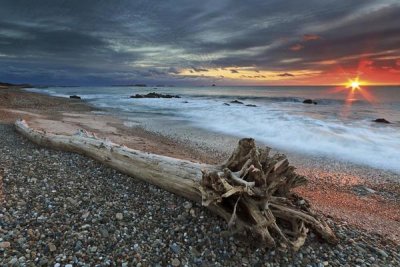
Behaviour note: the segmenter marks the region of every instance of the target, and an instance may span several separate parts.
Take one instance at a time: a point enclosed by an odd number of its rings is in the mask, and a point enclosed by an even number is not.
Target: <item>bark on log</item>
[[[59,135],[31,129],[25,121],[20,120],[15,123],[16,130],[24,136],[36,144],[60,150],[74,152],[85,155],[101,162],[133,177],[150,183],[166,190],[194,201],[198,202],[226,220],[230,228],[237,233],[244,233],[262,246],[272,247],[279,245],[297,250],[304,244],[309,228],[313,230],[328,242],[333,243],[337,242],[335,235],[327,224],[311,211],[308,202],[290,191],[294,187],[305,184],[306,178],[295,173],[294,167],[290,166],[286,157],[281,154],[269,155],[270,148],[257,148],[254,140],[250,138],[241,139],[238,146],[227,161],[221,165],[206,165],[159,155],[147,153],[125,147],[97,137],[81,129],[74,136]]]

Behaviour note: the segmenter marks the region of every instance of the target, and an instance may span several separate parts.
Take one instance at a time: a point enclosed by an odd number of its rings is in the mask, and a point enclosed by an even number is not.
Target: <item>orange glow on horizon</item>
[[[220,84],[253,85],[261,86],[266,85],[305,85],[334,85],[347,87],[349,80],[355,77],[360,77],[359,84],[360,88],[368,86],[400,85],[400,70],[388,69],[376,69],[372,66],[361,63],[357,68],[344,68],[337,64],[333,69],[322,71],[316,71],[311,69],[297,70],[292,69],[285,71],[269,71],[257,70],[253,67],[243,67],[217,68],[207,68],[207,71],[201,72],[194,72],[189,69],[182,70],[179,76],[196,77],[200,77],[214,79]],[[343,80],[348,81],[343,84]]]
[[[280,70],[259,69],[254,66],[211,67],[202,67],[200,72],[190,68],[184,69],[177,75],[189,77],[195,77],[213,79],[221,85],[255,85],[259,86],[268,85],[306,86],[311,85],[341,86],[350,87],[355,89],[370,86],[400,85],[400,50],[393,51],[371,52],[372,49],[368,49],[358,55],[350,56],[334,59],[328,59],[316,62],[303,64],[301,69],[293,68],[292,64],[302,63],[303,58],[299,57],[289,57],[280,61],[288,65],[288,69]],[[391,60],[395,62],[382,63],[382,60]],[[350,80],[355,81],[352,86]],[[348,81],[345,85],[342,81]]]

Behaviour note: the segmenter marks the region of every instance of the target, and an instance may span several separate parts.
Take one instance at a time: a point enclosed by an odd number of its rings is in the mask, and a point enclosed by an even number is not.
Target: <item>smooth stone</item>
[[[48,265],[48,261],[47,258],[43,258],[39,261],[39,265],[42,266],[47,266]]]
[[[298,201],[299,206],[300,205],[304,205],[306,203],[304,199],[302,199]]]
[[[48,246],[48,247],[50,251],[51,252],[52,252],[56,251],[56,247],[53,243],[49,243]]]
[[[80,203],[71,197],[67,197],[66,199],[70,204],[74,206],[78,206],[79,204]]]
[[[173,245],[170,245],[171,250],[176,254],[179,254],[181,249],[180,250],[180,246],[175,243],[171,244]]]
[[[90,214],[90,212],[85,212],[81,217],[82,219],[86,219]]]
[[[77,251],[81,250],[82,248],[82,242],[79,240],[78,240],[75,245],[74,250]]]
[[[364,264],[364,260],[363,260],[359,258],[358,257],[355,261],[358,263],[362,264],[363,262]]]
[[[375,248],[376,252],[381,255],[381,256],[385,258],[389,256],[388,255],[384,250],[377,248]]]
[[[190,215],[193,217],[197,216],[195,214],[195,210],[194,209],[190,209]]]
[[[373,194],[377,192],[376,191],[370,188],[366,187],[365,186],[365,190],[368,191],[368,192]]]
[[[0,248],[9,248],[11,246],[10,242],[0,242]]]
[[[41,215],[41,217],[40,215],[37,219],[38,222],[43,222],[47,220],[47,217]]]
[[[99,228],[101,229],[99,230],[101,235],[103,236],[101,237],[108,238],[109,237],[109,233],[107,229],[103,228]]]
[[[123,214],[121,213],[116,213],[115,217],[116,217],[117,220],[122,220],[123,218]]]
[[[174,267],[180,266],[180,262],[179,259],[174,258],[171,262],[172,266],[176,266]]]
[[[11,259],[11,260],[7,263],[12,266],[16,266],[18,262],[18,259],[14,257],[14,258]]]
[[[86,230],[92,227],[91,226],[90,224],[86,224],[82,226],[81,227],[82,230]]]
[[[361,253],[366,254],[367,252],[367,251],[358,245],[355,245],[355,248]]]
[[[188,201],[186,201],[186,203],[185,201],[183,205],[185,209],[191,209],[192,207],[192,203]]]

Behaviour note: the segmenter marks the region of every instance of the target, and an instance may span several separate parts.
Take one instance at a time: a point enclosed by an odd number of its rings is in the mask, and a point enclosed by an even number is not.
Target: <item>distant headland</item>
[[[28,84],[17,84],[2,82],[0,82],[0,89],[17,88],[32,88],[32,85]]]

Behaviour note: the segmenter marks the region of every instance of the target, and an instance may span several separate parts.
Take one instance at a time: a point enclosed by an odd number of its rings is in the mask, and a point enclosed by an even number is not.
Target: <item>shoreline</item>
[[[394,176],[387,172],[366,167],[354,166],[350,164],[341,164],[334,161],[328,165],[323,160],[287,152],[291,164],[298,167],[298,172],[307,176],[311,182],[306,186],[295,190],[309,200],[315,209],[334,221],[338,226],[352,229],[360,235],[362,242],[369,236],[381,240],[396,250],[400,243],[398,229],[400,229],[400,187]],[[61,133],[71,134],[79,127],[96,133],[99,137],[106,137],[117,143],[122,143],[132,148],[179,158],[208,163],[219,163],[224,157],[224,151],[213,150],[201,143],[196,143],[194,138],[190,133],[186,133],[186,142],[161,133],[147,131],[140,127],[127,127],[117,118],[104,114],[99,110],[88,105],[83,101],[79,101],[31,93],[16,89],[1,89],[0,94],[1,107],[0,112],[0,123],[7,125],[12,124],[16,119],[21,117],[29,121],[33,127],[49,129]],[[351,238],[355,243],[359,242],[356,236],[352,238],[345,236],[340,239],[347,244]],[[216,133],[211,133],[207,136],[201,134],[206,140],[210,140],[210,136],[219,136],[222,140],[227,138]],[[50,154],[69,154],[39,148],[40,151],[46,151]],[[196,214],[204,212],[199,206],[194,205]],[[236,145],[236,140],[228,138],[227,144]],[[184,200],[172,196],[178,203]],[[363,236],[360,231],[367,231],[367,236]],[[6,181],[5,186],[10,185],[14,182]],[[73,158],[83,158],[78,155]],[[221,221],[219,226],[224,227]],[[30,148],[34,146],[27,144]]]

